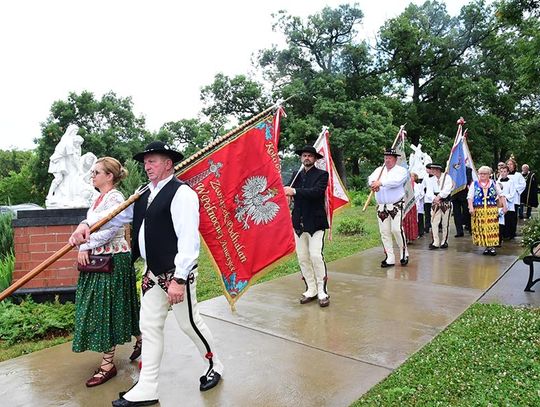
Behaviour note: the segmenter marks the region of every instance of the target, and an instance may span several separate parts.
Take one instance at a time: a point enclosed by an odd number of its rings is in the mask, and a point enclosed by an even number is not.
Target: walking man
[[[303,148],[295,151],[301,158],[302,168],[284,189],[286,196],[294,200],[294,207],[292,213],[292,221],[295,232],[296,250],[302,276],[306,286],[306,290],[300,298],[300,303],[305,304],[317,299],[321,307],[328,307],[330,302],[327,287],[327,269],[323,254],[323,243],[325,231],[329,226],[325,206],[325,193],[328,183],[329,173],[314,166],[315,162],[324,157],[312,146],[307,145]]]
[[[378,205],[377,210],[379,229],[386,257],[381,263],[381,268],[390,267],[395,265],[395,257],[392,238],[393,235],[399,248],[400,264],[405,267],[408,263],[409,255],[402,223],[403,219],[403,201],[405,193],[404,186],[408,178],[408,173],[405,168],[397,165],[397,159],[399,155],[394,148],[384,150],[384,166],[377,168],[368,178],[368,183],[375,196]]]
[[[448,248],[448,230],[451,211],[452,206],[450,200],[450,196],[453,186],[453,182],[450,176],[443,172],[441,165],[432,163],[431,166],[433,177],[429,179],[430,189],[433,194],[433,198],[431,212],[432,236],[432,242],[429,246],[429,249],[444,249]],[[439,236],[439,225],[442,224],[442,237]]]
[[[193,341],[206,365],[204,374],[200,377],[200,391],[206,391],[217,385],[223,372],[223,366],[218,358],[211,333],[200,315],[196,296],[197,262],[200,247],[199,232],[199,203],[197,195],[192,189],[174,176],[174,164],[184,157],[162,142],[156,141],[149,144],[143,152],[136,154],[133,158],[143,164],[150,182],[149,188],[135,203],[110,221],[116,225],[133,221],[132,246],[133,261],[141,256],[145,261],[145,271],[142,283],[141,310],[140,324],[144,345],[142,349],[142,367],[138,383],[111,404],[116,407],[125,407],[158,404],[158,376],[164,348],[164,326],[170,305],[180,329]],[[88,226],[81,223],[70,239],[70,243],[79,244],[88,238]]]

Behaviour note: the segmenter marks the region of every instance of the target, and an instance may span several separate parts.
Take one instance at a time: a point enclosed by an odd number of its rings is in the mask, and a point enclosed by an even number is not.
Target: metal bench
[[[535,292],[531,288],[538,282],[540,281],[540,277],[535,279],[534,278],[534,262],[540,262],[540,241],[536,241],[530,246],[530,250],[531,254],[524,257],[523,262],[529,266],[529,276],[527,284],[524,291],[531,292]]]

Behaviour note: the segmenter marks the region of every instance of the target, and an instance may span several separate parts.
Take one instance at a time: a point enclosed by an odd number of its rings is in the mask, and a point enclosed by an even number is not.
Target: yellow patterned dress
[[[500,193],[494,181],[490,180],[488,185],[485,188],[480,185],[478,181],[474,181],[473,186],[474,195],[473,196],[473,203],[474,211],[471,217],[472,239],[474,244],[478,246],[493,247],[499,245],[499,229],[497,199]]]

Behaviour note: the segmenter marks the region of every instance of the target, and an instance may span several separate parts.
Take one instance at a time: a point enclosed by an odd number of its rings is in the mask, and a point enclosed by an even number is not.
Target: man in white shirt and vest
[[[409,256],[404,231],[402,226],[403,214],[403,201],[405,193],[404,186],[408,179],[408,173],[405,168],[397,165],[397,159],[399,155],[394,148],[384,150],[384,166],[377,168],[368,178],[368,183],[371,189],[375,194],[377,202],[377,212],[379,228],[386,257],[381,263],[381,268],[390,267],[395,265],[395,257],[392,238],[393,235],[399,248],[400,263],[403,267],[408,264]]]
[[[448,248],[448,232],[450,216],[452,207],[450,197],[453,187],[453,182],[450,176],[443,172],[441,165],[432,163],[430,167],[434,176],[428,179],[429,186],[428,190],[433,194],[433,198],[431,212],[432,234],[432,242],[429,246],[429,249],[444,249]],[[442,225],[442,236],[440,236],[439,225]]]
[[[217,356],[212,335],[199,313],[196,294],[197,264],[200,245],[199,230],[199,202],[197,194],[186,184],[174,177],[174,163],[183,159],[183,155],[159,140],[149,144],[143,152],[136,154],[133,158],[142,163],[149,179],[149,188],[136,202],[110,221],[116,224],[133,222],[132,251],[133,260],[142,257],[145,261],[145,271],[142,283],[141,310],[140,324],[143,342],[141,362],[142,366],[138,383],[111,404],[116,407],[144,406],[158,403],[158,377],[164,346],[164,326],[170,305],[179,326],[196,346],[206,366],[199,385],[200,391],[206,391],[217,385],[223,372],[223,366]],[[79,244],[87,239],[89,233],[88,226],[81,223],[70,239],[70,243]]]

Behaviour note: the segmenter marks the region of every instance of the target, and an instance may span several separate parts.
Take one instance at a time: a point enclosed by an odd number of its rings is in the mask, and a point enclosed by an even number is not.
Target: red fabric
[[[412,205],[409,210],[404,217],[402,223],[405,235],[408,242],[416,240],[418,237],[419,232],[418,231],[418,217],[416,205]],[[411,183],[414,190],[414,182],[411,178]]]
[[[280,175],[280,164],[275,143],[279,129],[274,128],[273,116],[270,116],[216,150],[200,158],[193,164],[181,172],[179,178],[190,185],[199,194],[200,206],[200,232],[221,275],[227,298],[231,304],[244,292],[252,278],[276,261],[295,250],[295,246],[291,218]]]
[[[320,154],[324,157],[316,161],[317,167],[326,171],[329,173],[329,179],[325,198],[326,210],[329,227],[329,238],[331,241],[332,233],[332,227],[334,211],[348,204],[349,204],[349,199],[338,173],[337,172],[331,155],[329,139],[330,134],[326,128],[324,128],[321,134],[314,144],[314,146],[319,154]]]

